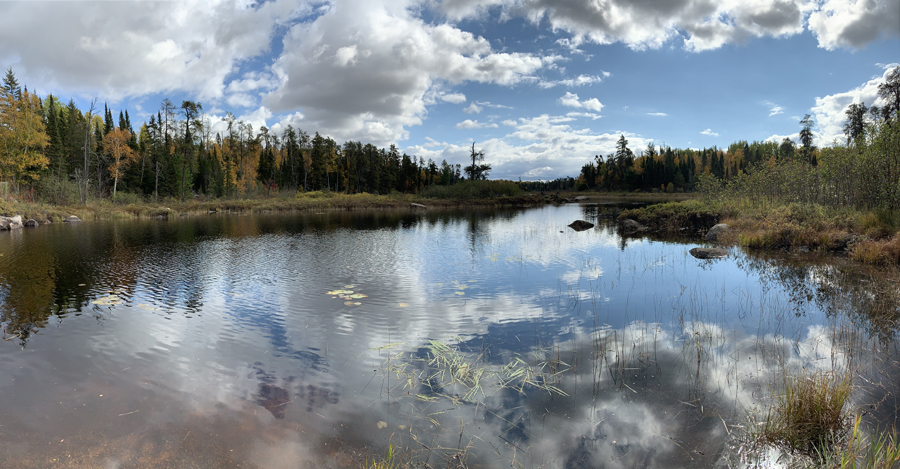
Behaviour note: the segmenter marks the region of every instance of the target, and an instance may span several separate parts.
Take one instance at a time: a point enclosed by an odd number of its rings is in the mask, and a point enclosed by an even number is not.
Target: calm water
[[[433,467],[735,467],[746,410],[765,406],[774,377],[783,369],[850,369],[858,386],[853,404],[864,407],[872,425],[898,424],[898,286],[847,266],[845,261],[785,256],[767,259],[734,249],[726,260],[700,261],[687,254],[697,243],[620,237],[608,222],[615,206],[572,205],[519,211],[334,213],[251,216],[213,215],[199,218],[59,224],[0,234],[0,320],[5,341],[0,342],[0,467],[356,467],[392,446],[409,449],[407,456]],[[578,218],[599,223],[579,233],[565,226]]]

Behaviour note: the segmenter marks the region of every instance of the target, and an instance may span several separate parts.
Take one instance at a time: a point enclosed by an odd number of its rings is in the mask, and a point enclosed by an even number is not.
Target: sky
[[[289,125],[307,132],[386,147],[392,144],[412,156],[465,165],[473,143],[493,168],[490,179],[537,180],[576,175],[595,156],[615,152],[615,143],[623,134],[636,154],[650,143],[678,148],[726,147],[737,140],[796,139],[804,114],[815,117],[816,145],[825,146],[842,137],[843,110],[852,102],[877,103],[877,86],[900,60],[900,0],[354,0],[0,1],[0,68],[12,68],[19,82],[41,95],[53,94],[86,110],[94,98],[117,113],[127,109],[133,123],[147,121],[165,99],[199,101],[217,130],[226,113],[280,135]]]

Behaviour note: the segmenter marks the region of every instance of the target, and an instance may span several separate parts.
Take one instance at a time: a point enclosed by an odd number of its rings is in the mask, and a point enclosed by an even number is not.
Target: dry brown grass
[[[892,265],[900,265],[900,234],[891,238],[887,239],[862,242],[854,246],[850,254],[853,259],[866,264],[887,266]]]

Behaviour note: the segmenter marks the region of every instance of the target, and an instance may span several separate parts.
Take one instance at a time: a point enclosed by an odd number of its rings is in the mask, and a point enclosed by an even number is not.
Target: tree
[[[813,163],[812,154],[813,144],[812,146],[813,136],[812,127],[816,124],[810,114],[805,114],[804,118],[800,122],[801,126],[801,130],[799,134],[799,138],[801,143],[801,154],[806,158],[808,162]]]
[[[10,68],[4,78],[3,85],[0,89],[0,177],[11,179],[14,190],[18,192],[20,181],[24,179],[39,179],[39,171],[47,167],[49,161],[42,151],[49,143],[42,116],[40,99],[26,90],[24,94],[18,87],[18,83]]]
[[[197,130],[202,129],[202,124],[198,118],[199,114],[202,110],[202,104],[191,101],[183,101],[181,107],[182,112],[185,118],[185,127],[184,136],[181,147],[182,153],[181,164],[182,168],[181,181],[181,200],[184,201],[185,193],[185,184],[187,167],[193,163],[194,147],[193,135],[191,131],[192,127]]]
[[[847,136],[848,145],[857,141],[865,136],[865,117],[868,110],[865,103],[851,103],[845,111],[847,119],[843,127],[844,134]]]
[[[487,178],[488,174],[492,169],[490,165],[484,164],[478,164],[479,162],[484,161],[484,154],[483,150],[475,152],[475,142],[473,142],[470,156],[472,160],[472,164],[464,168],[465,173],[467,174],[470,180],[483,180]]]
[[[117,184],[120,176],[124,171],[138,156],[136,152],[129,146],[132,136],[128,129],[116,128],[104,135],[102,142],[103,149],[110,157],[112,161],[108,169],[113,176],[114,182],[112,198],[116,198]]]
[[[900,116],[900,65],[891,70],[885,82],[878,85],[878,93],[885,103],[882,109],[882,113],[886,121],[890,121],[891,117],[896,116]]]

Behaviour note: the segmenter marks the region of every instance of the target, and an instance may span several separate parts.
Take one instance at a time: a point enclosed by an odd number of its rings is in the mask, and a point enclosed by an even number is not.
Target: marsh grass
[[[852,389],[852,382],[849,374],[837,372],[814,372],[802,371],[795,375],[786,374],[782,379],[780,391],[773,393],[773,402],[767,411],[753,438],[757,443],[775,446],[793,453],[799,453],[809,456],[820,455],[832,448],[846,445],[850,427],[847,406]]]

